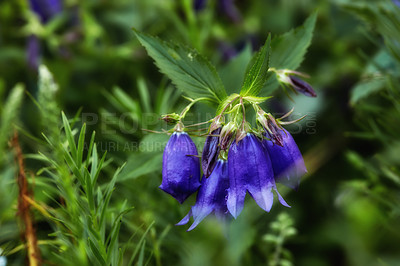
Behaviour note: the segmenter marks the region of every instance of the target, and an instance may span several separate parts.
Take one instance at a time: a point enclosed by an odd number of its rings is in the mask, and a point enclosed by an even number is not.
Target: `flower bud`
[[[299,78],[295,76],[289,76],[291,83],[292,87],[299,92],[307,96],[311,97],[315,97],[317,96],[314,90],[311,86],[311,85]]]
[[[168,124],[175,125],[179,120],[180,122],[180,116],[178,114],[174,113],[170,114],[162,115],[161,118],[163,120]]]
[[[306,76],[308,75],[302,73],[285,69],[281,70],[277,70],[276,73],[278,81],[283,84],[289,86],[296,91],[297,91],[307,96],[311,97],[315,97],[317,96],[314,90],[311,86],[311,85],[299,78],[293,75],[293,74],[302,76]]]
[[[197,149],[190,137],[184,132],[174,132],[168,142],[164,150],[163,158],[162,183],[159,188],[169,194],[182,203],[193,193],[197,190],[200,185],[200,166]]]
[[[202,154],[202,158],[201,160],[204,177],[208,178],[212,172],[217,162],[220,151],[219,139],[220,139],[219,135],[221,131],[221,127],[211,132],[211,134],[207,136],[204,146]]]
[[[222,128],[220,135],[220,149],[223,150],[227,150],[227,149],[230,145],[232,141],[237,129],[235,123],[231,121]]]

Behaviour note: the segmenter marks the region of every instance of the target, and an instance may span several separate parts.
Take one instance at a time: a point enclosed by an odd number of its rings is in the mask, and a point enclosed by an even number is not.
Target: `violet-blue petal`
[[[221,131],[221,127],[211,132],[211,133],[206,139],[202,153],[202,157],[201,162],[204,176],[207,178],[210,176],[217,162],[220,151],[219,138],[220,137],[216,135],[219,135]]]
[[[198,193],[195,205],[192,207],[187,216],[186,216],[176,225],[181,225],[185,224],[189,221],[189,217],[194,217],[194,222],[187,231],[193,230],[206,216],[214,212],[217,217],[224,217],[227,213],[226,199],[228,186],[229,188],[228,169],[227,162],[222,160],[218,160],[214,170],[208,178],[203,178],[201,186]]]
[[[275,190],[278,195],[279,200],[283,205],[288,206],[287,204],[279,194],[276,189],[271,163],[270,159],[261,142],[258,138],[251,134],[247,134],[246,137],[237,143],[235,141],[231,146],[228,155],[229,174],[230,186],[228,193],[227,207],[230,213],[236,218],[243,209],[246,192],[250,194],[259,206],[266,211],[269,212],[273,203],[273,195],[272,190]]]
[[[275,181],[283,184],[293,189],[297,189],[301,177],[307,172],[302,155],[298,147],[290,133],[284,129],[278,132],[282,139],[283,146],[277,145],[270,141],[266,140],[263,142],[270,156],[275,177]]]
[[[30,0],[30,5],[32,10],[37,14],[38,14],[41,19],[42,22],[45,23],[47,22],[57,14],[61,12],[63,8],[62,5],[62,1],[60,0]]]
[[[200,187],[200,165],[196,146],[188,135],[184,132],[174,132],[168,142],[164,150],[163,158],[162,183],[159,188],[169,194],[182,203]]]

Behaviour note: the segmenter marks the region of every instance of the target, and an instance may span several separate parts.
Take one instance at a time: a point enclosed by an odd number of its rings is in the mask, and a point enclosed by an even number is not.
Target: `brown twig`
[[[18,165],[19,170],[17,180],[19,189],[18,204],[18,211],[23,223],[25,226],[25,232],[24,232],[28,254],[29,266],[36,266],[41,265],[41,259],[40,252],[38,246],[36,234],[35,229],[33,225],[33,218],[30,212],[30,203],[25,199],[29,197],[28,182],[25,174],[23,156],[21,148],[19,144],[17,131],[15,131],[14,136],[12,140],[12,146],[14,147],[16,154],[16,161]]]

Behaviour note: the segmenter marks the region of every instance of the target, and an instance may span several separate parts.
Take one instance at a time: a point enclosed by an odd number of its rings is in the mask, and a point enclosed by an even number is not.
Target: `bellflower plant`
[[[220,218],[232,216],[236,219],[244,208],[246,193],[250,195],[263,210],[270,212],[275,196],[282,205],[289,206],[278,191],[276,183],[282,183],[293,188],[297,188],[300,178],[306,171],[302,156],[292,136],[282,126],[299,121],[283,121],[293,110],[278,119],[270,113],[263,110],[260,105],[268,100],[271,96],[265,96],[265,92],[272,92],[275,88],[264,88],[277,83],[268,81],[273,78],[310,96],[317,96],[311,86],[294,76],[305,76],[294,70],[301,62],[311,39],[316,17],[314,13],[300,28],[271,40],[270,35],[264,46],[249,61],[239,93],[227,95],[223,84],[215,68],[202,56],[194,50],[135,31],[136,36],[163,73],[169,76],[173,83],[188,96],[189,103],[179,115],[175,113],[163,115],[163,120],[175,126],[167,131],[172,135],[164,151],[162,184],[160,188],[174,197],[181,203],[191,194],[198,190],[196,203],[178,225],[186,224],[192,216],[194,221],[189,230],[193,229],[208,215],[213,212]],[[216,115],[210,120],[194,124],[185,125],[184,117],[197,102],[204,102],[216,108]],[[206,137],[201,159],[203,175],[200,186],[200,165],[196,148],[188,135]],[[254,125],[246,120],[251,116],[256,117]],[[303,36],[301,42],[294,42],[298,36]],[[294,47],[294,43],[299,43],[299,47]],[[206,128],[197,128],[206,124]]]

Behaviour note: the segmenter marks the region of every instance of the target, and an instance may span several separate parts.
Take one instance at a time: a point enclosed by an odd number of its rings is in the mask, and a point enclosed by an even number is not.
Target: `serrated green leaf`
[[[315,13],[308,18],[303,25],[284,34],[275,38],[271,42],[271,52],[270,67],[278,69],[287,69],[294,70],[298,68],[303,60],[308,47],[310,45],[317,16],[317,14]]]
[[[161,72],[168,76],[177,87],[180,90],[190,97],[195,99],[202,97],[207,98],[209,101],[219,103],[227,96],[223,84],[214,67],[201,55],[194,50],[186,47],[169,42],[162,41],[159,38],[144,34],[138,31],[134,30],[135,33],[140,42],[146,49],[148,53],[155,61]]]
[[[268,70],[269,66],[270,54],[271,36],[269,35],[264,45],[257,54],[256,53],[248,64],[244,80],[241,91],[240,90],[240,95],[245,96],[257,96],[263,87],[267,79]]]

